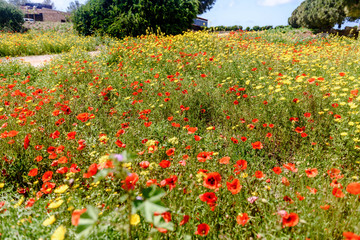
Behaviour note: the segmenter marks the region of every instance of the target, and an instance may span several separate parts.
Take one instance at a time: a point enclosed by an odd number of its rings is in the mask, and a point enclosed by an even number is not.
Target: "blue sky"
[[[225,26],[240,25],[244,27],[252,27],[256,25],[262,26],[269,25],[277,26],[278,25],[288,25],[287,21],[291,14],[300,4],[304,0],[217,0],[212,9],[200,16],[207,19],[210,21],[210,26],[216,26],[223,25]],[[56,9],[65,11],[69,5],[73,0],[52,0],[55,4]],[[80,3],[85,3],[87,0],[79,0]],[[355,25],[350,23],[344,25]]]

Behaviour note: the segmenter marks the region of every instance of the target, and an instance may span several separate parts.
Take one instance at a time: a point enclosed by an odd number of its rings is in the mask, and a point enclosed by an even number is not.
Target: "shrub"
[[[21,31],[23,27],[22,26],[24,22],[23,15],[23,14],[19,9],[12,5],[2,0],[0,0],[0,30],[11,31]]]
[[[120,1],[112,0],[108,1],[104,0],[90,0],[88,3],[78,9],[74,15],[74,25],[76,30],[83,35],[90,35],[95,33],[104,34],[120,38],[127,36],[136,36],[144,34],[150,29],[153,32],[160,30],[164,34],[179,34],[188,29],[190,29],[197,12],[198,2],[195,0],[157,0],[153,1],[149,0],[124,0]]]

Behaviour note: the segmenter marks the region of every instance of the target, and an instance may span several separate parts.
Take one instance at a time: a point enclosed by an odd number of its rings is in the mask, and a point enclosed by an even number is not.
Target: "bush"
[[[19,9],[12,5],[2,0],[0,0],[0,30],[11,31],[21,31],[23,27],[22,26],[24,22],[23,15],[23,14]]]
[[[153,32],[160,30],[164,34],[179,34],[188,29],[190,29],[197,12],[198,2],[195,0],[126,0],[119,1],[113,0],[90,0],[88,3],[81,7],[75,12],[73,21],[76,30],[83,35],[90,35],[95,33],[104,34],[120,38],[127,36],[136,36],[144,34],[150,29]]]

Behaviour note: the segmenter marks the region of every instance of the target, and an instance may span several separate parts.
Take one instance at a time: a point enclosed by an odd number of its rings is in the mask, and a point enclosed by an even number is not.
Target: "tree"
[[[216,1],[217,0],[199,0],[199,4],[198,13],[200,15],[204,13],[212,8]]]
[[[74,14],[73,20],[75,29],[82,35],[90,35],[95,33],[104,34],[108,34],[112,36],[120,38],[126,36],[136,36],[144,34],[149,30],[154,32],[159,30],[166,34],[178,34],[190,28],[197,13],[197,0],[89,0],[86,4],[80,7]]]
[[[22,26],[24,22],[24,16],[22,12],[16,7],[8,3],[3,0],[0,0],[0,30],[11,31],[20,31],[22,30]]]
[[[49,5],[53,8],[51,9],[55,9],[55,5],[53,1],[51,0],[43,0],[42,4],[47,5]]]
[[[74,12],[82,6],[81,2],[80,4],[78,0],[73,1],[75,2],[70,2],[69,6],[67,8],[67,12],[72,13]]]
[[[357,20],[360,16],[360,0],[306,0],[301,3],[299,7],[294,10],[291,16],[288,21],[291,26],[295,28],[301,27],[305,27],[313,29],[317,29],[322,31],[326,31],[331,29],[335,24],[339,24],[339,26],[346,20]]]
[[[11,4],[12,4],[16,6],[20,6],[26,4],[24,3],[28,3],[31,1],[27,0],[11,0],[7,1]]]

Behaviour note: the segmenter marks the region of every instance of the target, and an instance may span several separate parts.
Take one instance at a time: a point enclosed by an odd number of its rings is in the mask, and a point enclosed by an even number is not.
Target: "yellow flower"
[[[6,183],[0,183],[0,188],[3,188],[5,184]]]
[[[69,187],[68,185],[62,185],[58,187],[53,191],[56,193],[60,194],[65,192]]]
[[[50,204],[49,204],[48,208],[51,209],[55,209],[61,206],[64,201],[63,200],[59,200],[59,201],[54,202]]]
[[[132,225],[136,225],[140,223],[140,216],[137,214],[133,214],[131,215],[130,224]]]
[[[63,240],[65,239],[66,229],[63,225],[60,225],[54,232],[51,237],[51,240]]]
[[[53,215],[51,216],[45,220],[42,224],[44,226],[52,225],[56,220],[55,216]]]

